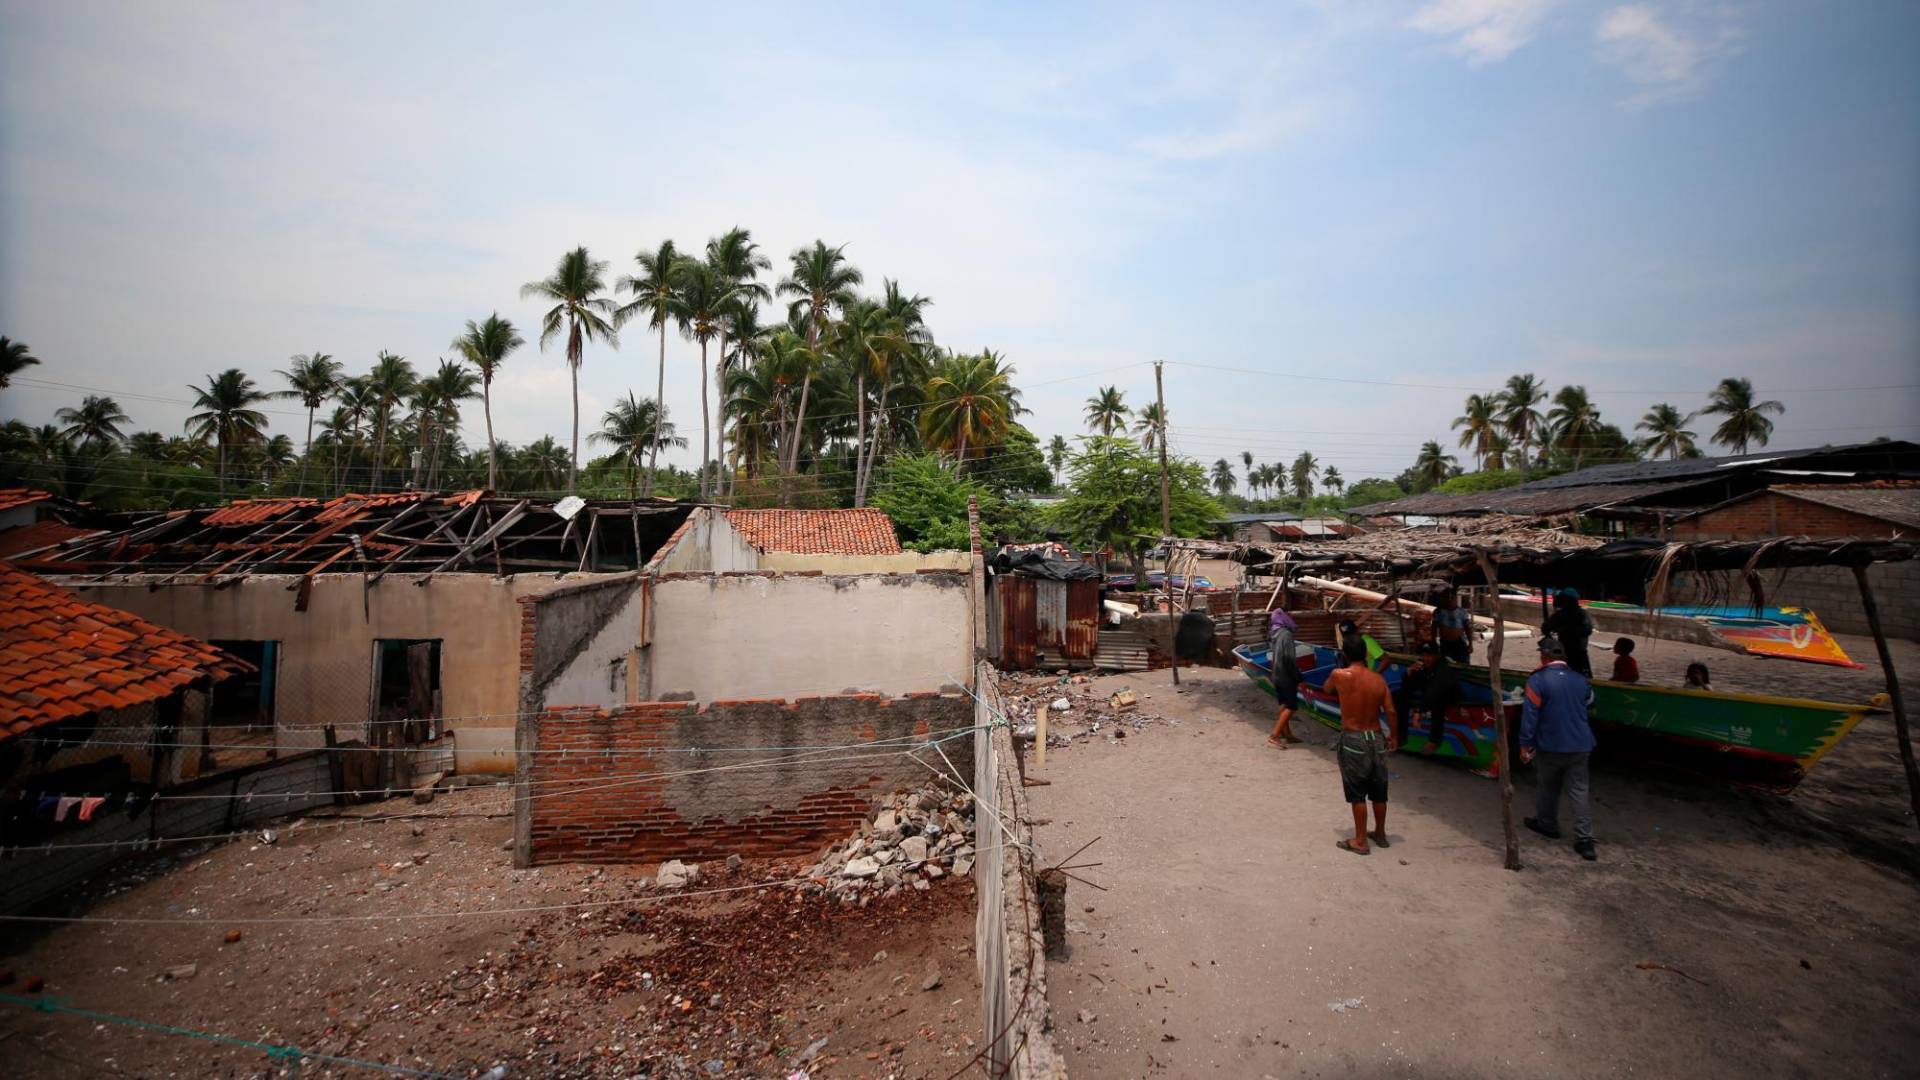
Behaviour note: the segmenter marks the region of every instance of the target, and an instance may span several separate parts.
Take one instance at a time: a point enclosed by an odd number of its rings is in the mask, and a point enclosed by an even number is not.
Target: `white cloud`
[[[1416,30],[1453,39],[1451,48],[1476,65],[1499,62],[1533,39],[1553,0],[1431,0],[1409,18],[1407,25]]]
[[[1745,38],[1732,9],[1718,5],[1703,9],[1695,5],[1682,5],[1665,14],[1648,4],[1626,4],[1605,11],[1594,28],[1597,58],[1615,68],[1641,89],[1620,104],[1635,109],[1692,95],[1705,80],[1714,62],[1738,52]]]

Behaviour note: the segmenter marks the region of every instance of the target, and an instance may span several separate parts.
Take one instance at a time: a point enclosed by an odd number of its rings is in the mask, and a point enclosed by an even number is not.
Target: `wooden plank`
[[[414,584],[424,586],[433,575],[443,571],[459,562],[470,561],[476,551],[490,543],[495,544],[496,573],[499,569],[500,563],[499,549],[496,542],[500,534],[524,516],[530,503],[529,499],[522,499],[510,510],[502,516],[473,542],[451,556]]]

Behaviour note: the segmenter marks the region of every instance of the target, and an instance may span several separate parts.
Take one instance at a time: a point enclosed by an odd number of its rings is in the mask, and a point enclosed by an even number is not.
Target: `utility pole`
[[[1160,469],[1160,489],[1162,532],[1163,540],[1171,536],[1170,517],[1170,485],[1169,480],[1166,423],[1166,410],[1164,401],[1163,366],[1161,361],[1155,360],[1156,398],[1158,413],[1158,434]]]

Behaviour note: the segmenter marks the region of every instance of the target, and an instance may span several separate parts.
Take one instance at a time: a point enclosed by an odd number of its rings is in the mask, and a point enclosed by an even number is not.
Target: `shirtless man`
[[[1335,746],[1345,795],[1352,813],[1355,830],[1354,838],[1337,841],[1339,847],[1360,855],[1370,855],[1369,837],[1382,848],[1390,847],[1384,825],[1388,792],[1387,751],[1397,748],[1397,718],[1388,685],[1383,677],[1368,667],[1366,643],[1357,634],[1347,637],[1342,649],[1346,666],[1330,675],[1324,684],[1339,704],[1342,726]],[[1367,803],[1372,802],[1374,831],[1367,833]],[[1384,709],[1387,722],[1383,731],[1381,716]]]

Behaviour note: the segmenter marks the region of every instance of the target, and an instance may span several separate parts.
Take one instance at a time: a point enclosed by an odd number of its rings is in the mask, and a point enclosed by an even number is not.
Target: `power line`
[[[1271,370],[1263,370],[1187,361],[1168,361],[1175,365],[1208,370],[1319,382],[1371,386],[1394,389],[1448,390],[1478,393],[1497,391],[1497,387],[1403,382],[1305,374]],[[1827,386],[1755,389],[1755,393],[1865,392],[1920,388],[1920,383],[1870,386]],[[1589,394],[1630,395],[1657,397],[1699,393],[1698,388],[1683,390],[1621,390],[1609,389],[1591,390]]]

